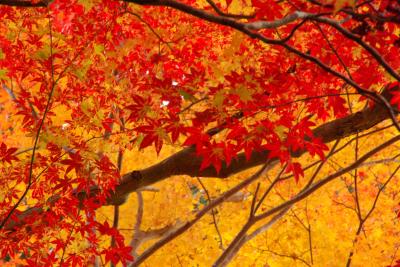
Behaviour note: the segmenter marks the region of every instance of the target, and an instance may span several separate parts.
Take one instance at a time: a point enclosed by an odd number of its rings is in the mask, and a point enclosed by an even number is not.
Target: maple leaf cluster
[[[342,118],[352,112],[350,99],[360,107],[383,87],[394,88],[399,85],[389,70],[400,68],[398,13],[398,1],[381,1],[359,4],[354,1],[338,1],[335,5],[303,0],[285,1],[239,1],[243,8],[254,14],[241,20],[248,22],[280,20],[298,11],[320,15],[284,24],[279,29],[264,27],[259,31],[239,28],[230,17],[227,23],[213,24],[213,19],[199,19],[172,8],[140,5],[143,1],[107,1],[54,0],[46,7],[28,9],[21,7],[0,6],[0,81],[5,93],[0,100],[11,99],[13,110],[1,110],[1,119],[13,126],[0,131],[0,184],[7,189],[0,192],[0,216],[2,223],[0,236],[6,237],[0,248],[2,258],[14,259],[24,257],[28,265],[45,266],[55,264],[76,266],[94,262],[96,257],[104,256],[106,262],[127,264],[134,259],[121,234],[107,223],[96,220],[95,210],[108,202],[121,177],[115,154],[120,152],[151,147],[159,154],[164,146],[195,147],[193,157],[203,158],[198,172],[213,168],[218,174],[232,164],[242,152],[249,161],[254,152],[269,151],[264,160],[277,159],[298,182],[304,174],[303,167],[296,155],[306,151],[323,160],[328,147],[312,131],[317,124],[332,119]],[[400,94],[395,90],[391,103],[400,108]],[[178,2],[196,8],[204,4],[194,1]],[[113,237],[114,245],[104,245],[104,236]],[[227,1],[216,5],[222,8],[239,3]],[[19,215],[30,210],[21,226]],[[203,12],[212,12],[212,7],[205,7]],[[29,1],[34,6],[44,1]],[[323,14],[328,20],[318,20]]]

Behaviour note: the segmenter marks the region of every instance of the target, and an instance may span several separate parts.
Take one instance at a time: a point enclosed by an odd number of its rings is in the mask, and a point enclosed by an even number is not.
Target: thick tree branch
[[[138,171],[134,171],[123,176],[121,183],[117,186],[115,191],[109,199],[109,204],[122,204],[127,196],[136,190],[163,180],[174,175],[187,175],[193,177],[201,176],[206,177],[224,178],[247,169],[264,163],[270,151],[266,150],[260,151],[254,151],[250,159],[246,160],[244,153],[239,154],[236,160],[233,160],[229,166],[223,165],[221,170],[218,174],[212,166],[200,172],[200,166],[203,159],[196,156],[194,147],[188,147],[160,162],[145,169]],[[325,144],[335,140],[352,135],[358,132],[364,131],[389,118],[389,115],[386,108],[377,104],[374,108],[368,108],[343,118],[326,123],[316,128],[313,132],[314,136],[320,138]],[[298,157],[307,151],[298,151],[291,156]],[[386,98],[389,99],[389,93],[385,92]]]
[[[280,27],[288,24],[296,20],[301,19],[307,19],[315,16],[314,14],[298,11],[292,13],[281,19],[279,19],[272,21],[259,21],[251,22],[246,24],[246,27],[251,30],[270,29],[272,29]]]
[[[196,156],[193,147],[189,147],[169,157],[161,162],[142,170],[134,171],[123,176],[121,182],[116,188],[109,198],[107,204],[112,205],[119,205],[123,203],[129,194],[139,189],[163,180],[174,175],[181,175],[225,178],[231,175],[255,166],[265,163],[266,159],[270,152],[267,150],[253,152],[250,160],[246,160],[244,153],[239,154],[237,158],[228,166],[224,165],[218,174],[213,167],[205,169],[201,172],[199,171],[202,159]],[[315,136],[320,138],[325,143],[345,137],[370,128],[382,121],[390,117],[389,108],[378,105],[374,108],[368,108],[344,118],[335,120],[317,127],[313,132]],[[315,63],[318,63],[310,55],[300,54],[301,52],[282,43],[282,40],[268,40],[257,33],[250,30],[248,24],[239,22],[231,18],[217,16],[173,0],[133,0],[131,1],[126,1],[144,5],[157,5],[168,6],[177,9],[208,21],[231,27],[245,33],[250,37],[259,39],[264,42],[281,45],[290,51],[295,53]],[[273,22],[269,22],[271,27],[280,27],[300,17],[293,18],[289,16],[281,20]],[[21,214],[23,218],[34,212],[39,213],[44,211],[35,207]],[[24,222],[20,220],[18,223],[12,221],[6,225],[6,229],[12,229]],[[28,1],[0,1],[0,4],[15,3],[27,3]],[[321,64],[319,66],[331,73],[334,71],[327,66]],[[307,151],[298,151],[291,156],[298,157]],[[272,159],[269,163],[270,167],[278,161]],[[352,80],[343,79],[351,84]],[[339,77],[340,73],[332,73],[335,75]],[[318,21],[320,22],[330,24],[326,21]]]
[[[221,266],[219,267],[227,266],[230,262],[243,246],[244,244],[252,239],[258,235],[268,230],[279,220],[289,211],[291,207],[287,207],[276,215],[270,220],[265,224],[261,226],[249,234],[244,234],[243,238],[235,244],[234,248],[226,255],[221,263],[217,263],[212,266]]]
[[[188,221],[169,235],[161,239],[150,247],[137,258],[136,257],[135,262],[130,265],[132,267],[137,266],[150,256],[156,251],[172,240],[186,231],[198,221],[205,215],[209,213],[213,208],[219,205],[256,180],[261,177],[278,162],[275,160],[273,164],[269,159],[258,171],[248,178],[244,180],[234,187],[230,189],[212,201],[208,205],[198,212],[192,220]]]
[[[193,177],[201,176],[206,177],[225,178],[234,174],[265,163],[270,151],[266,150],[260,151],[254,151],[250,160],[246,160],[244,153],[239,154],[236,159],[228,166],[223,164],[220,172],[216,173],[215,168],[211,167],[199,172],[202,159],[196,156],[194,147],[188,147],[172,155],[164,160],[145,169],[131,172],[123,176],[120,183],[111,194],[106,204],[111,205],[120,205],[124,203],[129,194],[150,185],[168,178],[174,175],[187,175]],[[319,138],[326,143],[366,130],[385,120],[391,118],[386,108],[381,105],[376,105],[372,108],[368,107],[363,110],[343,118],[334,120],[330,122],[323,124],[313,130],[314,136]],[[5,225],[5,229],[12,230],[19,226],[24,225],[24,219],[33,214],[43,213],[43,209],[36,206],[21,213],[18,217],[20,218],[18,222],[11,220]],[[299,157],[307,151],[298,151],[292,154],[293,157]],[[381,95],[389,101],[391,96],[387,90]],[[53,203],[59,198],[55,196],[48,200],[49,204]],[[278,160],[269,160],[271,166],[275,164]],[[93,194],[98,193],[95,189]],[[78,194],[80,198],[85,197]]]

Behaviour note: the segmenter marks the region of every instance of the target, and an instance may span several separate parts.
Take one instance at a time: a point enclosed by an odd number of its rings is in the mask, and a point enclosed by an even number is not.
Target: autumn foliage
[[[0,0],[0,265],[40,266],[97,266],[110,265],[139,266],[251,266],[398,266],[400,202],[398,146],[400,126],[397,116],[400,105],[400,2],[390,0],[283,0],[130,0],[122,1],[100,0]]]

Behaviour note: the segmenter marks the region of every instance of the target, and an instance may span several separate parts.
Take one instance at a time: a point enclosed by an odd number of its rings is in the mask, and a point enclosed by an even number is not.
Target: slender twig
[[[291,105],[297,103],[301,102],[305,102],[309,101],[323,98],[334,97],[356,95],[360,95],[360,93],[332,93],[330,94],[319,95],[315,96],[311,96],[303,98],[297,99],[280,104],[263,106],[255,106],[259,109],[274,109]],[[248,108],[244,108],[243,111],[248,111],[253,109]]]
[[[312,236],[312,232],[311,225],[308,212],[308,207],[307,203],[309,202],[306,202],[306,217],[308,226],[307,229],[308,235],[309,247],[310,257],[311,265],[313,265],[314,264],[313,255]]]
[[[342,206],[347,209],[348,209],[357,213],[357,212],[354,207],[350,206],[346,204],[333,199],[332,198],[332,202],[336,204],[337,205]]]
[[[181,110],[178,112],[177,113],[177,114],[181,114],[190,109],[195,105],[203,101],[208,99],[208,97],[205,97],[198,99],[194,101],[186,107]]]
[[[390,65],[382,56],[377,50],[367,43],[363,41],[360,37],[346,29],[342,26],[333,20],[323,17],[312,17],[312,20],[326,24],[327,24],[335,28],[347,38],[357,43],[367,51],[390,75],[398,81],[400,81],[400,76]]]
[[[33,147],[29,148],[27,148],[19,151],[14,154],[14,156],[18,156],[19,155],[33,150]]]
[[[354,191],[356,208],[357,214],[359,221],[363,220],[362,219],[362,214],[360,202],[359,197],[358,179],[358,175],[357,168],[355,168],[353,178],[354,178],[353,183],[354,181]],[[356,134],[355,147],[355,162],[358,158],[359,144],[358,133]]]
[[[329,25],[335,28],[347,38],[357,43],[367,51],[389,74],[397,80],[400,81],[400,75],[391,67],[377,50],[370,45],[365,42],[358,36],[354,34],[342,26],[337,21],[321,16],[321,14],[316,14],[299,11],[297,11],[287,16],[286,19],[291,22],[300,18],[303,19],[308,19]],[[262,21],[258,21],[245,24],[247,28],[253,30],[257,30],[269,28],[276,28],[275,24],[280,25],[284,25],[288,23],[284,19],[276,20],[272,22]]]
[[[274,218],[270,220],[270,222],[254,231],[252,234],[248,235],[242,231],[248,224],[252,225],[256,222],[252,220],[256,210],[258,209],[273,186],[276,182],[280,180],[280,177],[287,166],[285,165],[271,184],[262,197],[258,203],[256,208],[254,210],[254,206],[252,203],[251,211],[251,215],[248,221],[239,233],[243,235],[241,239],[237,235],[238,239],[234,240],[237,244],[230,245],[227,250],[230,248],[231,252],[221,255],[219,259],[216,262],[216,266],[223,266],[227,264],[233,256],[240,248],[244,243],[253,238],[257,235],[265,231],[271,227],[273,223],[280,219],[292,206],[291,205],[284,209],[280,212]],[[309,187],[312,183],[322,167],[326,160],[324,160],[318,167],[303,190]],[[338,144],[340,140],[337,140],[331,149],[330,153],[327,156],[327,158],[331,157],[335,151]],[[303,225],[307,230],[309,235],[311,234],[310,227],[306,227],[303,223]],[[302,223],[300,219],[295,215],[298,220]],[[282,200],[284,198],[281,196]]]
[[[347,259],[346,266],[347,267],[351,265],[353,254],[354,256],[354,248],[358,240],[358,238],[362,230],[365,223],[372,213],[376,207],[379,198],[381,194],[388,184],[396,174],[400,168],[399,164],[395,170],[394,170],[390,176],[385,182],[379,189],[378,192],[370,209],[364,217],[360,214],[359,220],[359,224],[353,240],[353,247],[350,251]],[[358,209],[358,213],[362,213],[359,211]]]
[[[2,229],[9,219],[13,213],[18,207],[22,201],[26,196],[32,185],[33,172],[33,168],[37,146],[42,128],[48,112],[50,108],[51,104],[51,100],[56,87],[56,83],[54,79],[53,44],[52,28],[51,23],[51,19],[50,16],[48,21],[49,27],[50,47],[51,73],[51,86],[50,91],[48,95],[47,103],[38,128],[37,131],[33,147],[29,170],[29,175],[27,185],[23,193],[16,203],[11,209],[8,213],[4,220],[0,223],[0,229]]]
[[[396,128],[400,131],[400,126],[397,120],[396,115],[388,100],[383,97],[383,96],[376,93],[368,90],[362,87],[353,81],[342,74],[334,70],[322,62],[321,60],[306,53],[304,53],[289,45],[285,44],[280,45],[284,47],[291,52],[305,59],[314,63],[320,67],[327,72],[341,79],[346,82],[354,88],[361,94],[368,98],[369,98],[375,102],[383,104],[383,105],[389,113],[391,119]]]
[[[313,23],[318,29],[330,48],[347,74],[349,79],[353,80],[353,78],[349,70],[349,69],[344,62],[342,58],[339,54],[336,49],[330,41],[328,37],[323,30],[321,26],[317,23],[313,21]],[[352,106],[350,100],[349,93],[346,85],[344,85],[344,87],[346,91],[346,96],[350,113],[353,113]]]
[[[315,171],[313,175],[308,182],[304,188],[305,189],[311,186],[317,176],[325,163],[326,163],[327,159],[330,159],[333,154],[335,153],[337,145],[339,144],[340,140],[339,138],[334,144],[329,153],[325,158],[325,159],[321,161],[321,162]]]
[[[275,179],[271,183],[258,202],[255,208],[253,213],[255,214],[262,204],[265,199],[269,193],[274,187],[276,183],[277,183],[281,180],[281,176],[285,170],[287,166],[287,162],[281,169],[281,170],[277,175]]]
[[[212,209],[211,211],[213,220],[213,223],[217,233],[219,240],[219,244],[221,249],[224,250],[223,239],[217,223],[216,216],[216,209]],[[199,177],[196,177],[198,182],[199,182],[201,186],[206,194],[208,199],[208,203],[212,202],[211,201],[211,197],[207,189]]]
[[[257,196],[260,188],[260,183],[257,183],[257,186],[255,191],[253,195],[253,198],[251,204],[250,212],[249,217],[252,218],[250,217],[254,216],[256,210],[255,209],[255,204],[257,200]]]
[[[302,52],[294,47],[287,44],[286,41],[271,39],[266,37],[261,33],[253,30],[259,25],[254,22],[248,23],[240,22],[231,18],[212,14],[208,12],[174,0],[128,0],[126,1],[142,5],[167,6],[210,22],[230,27],[244,33],[248,36],[259,40],[263,43],[280,46],[302,58],[313,63],[332,75],[342,80],[357,90],[357,92],[374,101],[383,105],[387,110],[392,121],[396,128],[400,131],[400,124],[397,122],[396,115],[389,102],[382,96],[374,92],[367,90],[349,78],[324,63],[319,59],[307,53]],[[296,16],[304,17],[311,20],[330,25],[335,28],[346,37],[358,43],[376,59],[379,64],[391,75],[395,78],[400,81],[400,75],[396,73],[377,51],[372,47],[364,42],[360,38],[344,28],[337,21],[321,16],[328,15],[331,13],[323,14],[324,13],[316,14],[302,12]],[[265,21],[261,21],[260,23],[261,27]],[[253,25],[251,30],[249,25]]]
[[[393,126],[394,125],[389,125],[384,127],[376,129],[372,131],[359,135],[359,138],[363,137],[367,137],[378,132],[383,131]],[[334,151],[332,155],[336,154],[344,149],[350,145],[355,139],[356,138],[352,138],[343,145]],[[305,171],[313,167],[321,162],[323,160],[320,160],[316,161],[303,168],[303,171]],[[281,180],[285,180],[293,178],[295,176],[292,174],[281,177]],[[369,162],[365,162],[359,166],[363,166],[376,163],[373,161]],[[382,163],[377,161],[376,164]],[[384,163],[386,162],[381,162]]]
[[[166,44],[171,51],[172,49],[172,48],[170,44],[172,42],[168,42],[163,39],[155,30],[152,26],[139,15],[129,10],[126,10],[126,14],[127,13],[131,15],[136,17],[137,18],[148,27],[151,32],[158,38],[160,42]]]
[[[114,205],[113,227],[115,229],[117,229],[118,228],[120,212],[119,213],[119,205]],[[117,164],[118,171],[121,172],[122,168],[123,160],[123,154],[124,156],[122,149],[119,149],[118,153]],[[115,247],[115,238],[116,237],[112,236],[111,241],[111,247]],[[120,127],[120,131],[123,131],[124,129],[124,121],[122,117],[121,119],[122,124]],[[115,266],[112,262],[110,267],[114,267]],[[110,136],[108,135],[107,134],[105,138],[107,138]]]
[[[154,253],[159,249],[186,231],[191,227],[198,221],[206,214],[214,208],[222,203],[227,199],[262,176],[278,162],[272,162],[272,163],[268,160],[258,171],[251,176],[234,187],[230,189],[212,201],[205,207],[197,213],[193,219],[185,223],[181,226],[176,229],[171,233],[160,240],[150,247],[145,251],[138,257],[136,259],[134,263],[129,266],[137,266]]]
[[[132,239],[129,245],[133,248],[131,253],[133,257],[138,257],[137,252],[136,252],[142,241],[140,235],[141,235],[141,231],[140,229],[143,217],[144,212],[143,208],[144,204],[142,192],[138,191],[139,192],[136,192],[138,204],[135,224],[134,226]]]
[[[392,266],[393,263],[396,258],[397,253],[400,247],[398,246],[397,245],[394,253],[391,258],[391,261],[389,266]]]
[[[65,242],[60,260],[60,265],[58,266],[62,267],[64,262],[64,257],[68,246],[70,241],[76,224],[77,224],[78,220],[74,220],[74,222],[71,229],[68,234],[68,236]],[[79,217],[79,214],[81,210],[79,207],[77,216]]]
[[[243,243],[246,236],[246,233],[251,227],[253,225],[259,221],[268,217],[276,213],[280,214],[282,212],[287,209],[289,209],[296,203],[304,199],[323,186],[338,177],[346,173],[355,169],[363,162],[372,156],[377,153],[400,140],[400,135],[392,138],[378,146],[366,153],[356,161],[344,168],[328,176],[323,179],[316,182],[309,186],[303,188],[295,197],[260,214],[252,217],[246,222],[233,240],[226,249],[217,260],[213,266],[225,266],[227,260],[233,252],[237,250],[239,245]]]
[[[255,217],[256,220],[260,220],[269,216],[277,212],[290,205],[298,202],[302,200],[326,184],[346,173],[353,170],[369,158],[384,149],[400,140],[400,135],[398,135],[377,146],[362,156],[356,161],[344,168],[328,176],[323,179],[316,182],[304,190],[300,192],[293,198]]]
[[[312,265],[311,263],[311,266],[308,262],[301,258],[297,256],[292,254],[290,255],[288,255],[280,253],[267,249],[268,250],[262,249],[257,248],[260,250],[264,252],[267,252],[277,256],[282,257],[289,258],[295,260],[300,261],[306,265],[306,266],[310,266],[311,267]]]

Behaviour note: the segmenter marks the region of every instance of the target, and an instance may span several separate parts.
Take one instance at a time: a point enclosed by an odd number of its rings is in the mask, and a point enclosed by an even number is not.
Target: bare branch
[[[314,184],[302,191],[293,198],[284,203],[265,212],[255,217],[256,220],[260,220],[269,216],[291,205],[300,201],[308,196],[326,184],[338,177],[358,167],[362,163],[372,156],[384,149],[400,140],[400,135],[399,135],[392,138],[378,146],[366,153],[357,160],[348,166],[340,170],[335,173],[330,175],[325,178],[314,183]]]
[[[243,245],[248,241],[249,241],[258,235],[268,230],[269,229],[281,218],[290,210],[290,206],[288,208],[283,210],[276,215],[269,221],[265,224],[261,226],[248,235],[244,235],[242,239],[238,242],[237,242],[232,250],[222,258],[220,262],[218,262],[219,258],[217,261],[213,266],[216,267],[225,266],[230,262],[231,262],[234,257]]]
[[[126,197],[131,193],[142,187],[150,185],[174,175],[187,175],[193,177],[201,176],[206,177],[214,177],[225,178],[231,175],[252,167],[262,164],[268,156],[269,151],[254,151],[249,161],[241,152],[229,166],[223,165],[218,174],[212,166],[201,171],[199,171],[202,159],[195,156],[195,151],[194,147],[188,147],[159,163],[140,171],[134,171],[125,175],[113,194],[109,200],[109,204],[114,203],[123,203]],[[326,143],[345,137],[370,128],[380,122],[390,117],[384,107],[378,105],[374,108],[368,108],[343,118],[326,123],[316,128],[313,132],[314,136],[319,138]],[[291,154],[296,158],[307,151],[299,151]]]
[[[285,165],[274,180],[270,185],[264,194],[261,198],[255,209],[254,206],[254,198],[250,210],[250,216],[248,220],[228,247],[222,254],[215,263],[215,266],[225,266],[229,263],[244,244],[249,240],[268,229],[286,213],[294,205],[289,205],[271,219],[270,222],[259,228],[251,234],[253,236],[248,239],[247,230],[258,221],[255,218],[255,213],[266,197],[275,184],[279,181],[282,174],[286,167]],[[302,191],[306,189],[311,185],[325,162],[326,161],[321,161],[320,165],[319,165],[310,179]],[[339,142],[338,139],[331,149],[330,153],[327,156],[327,158],[331,157],[333,153],[334,153]],[[258,191],[258,186],[256,191]],[[307,230],[309,228],[305,227]]]
[[[245,242],[246,242],[252,239],[258,235],[268,230],[269,229],[281,218],[290,210],[292,206],[288,206],[288,207],[284,209],[276,215],[267,223],[261,226],[255,230],[245,237]]]
[[[308,13],[300,11],[295,11],[294,13],[290,14],[285,17],[284,18],[272,21],[258,21],[247,23],[246,24],[246,28],[250,30],[271,29],[273,29],[286,25],[299,19],[307,19],[315,16],[315,14]]]
[[[171,234],[172,233],[183,224],[179,219],[173,224],[171,224],[161,228],[157,229],[152,229],[144,231],[142,230],[135,232],[135,235],[130,244],[130,245],[133,249],[132,253],[131,254],[135,257],[133,258],[141,257],[137,254],[137,250],[140,246],[142,244],[147,241],[155,239],[161,239]],[[122,230],[129,230],[127,229],[119,229]]]
[[[346,37],[354,41],[360,45],[362,47],[371,55],[372,55],[379,64],[394,78],[398,81],[400,81],[400,76],[390,65],[377,50],[370,45],[363,41],[360,37],[355,34],[354,34],[345,28],[335,21],[334,20],[323,17],[312,17],[312,20],[326,24],[330,25],[336,29]]]
[[[134,263],[130,265],[131,267],[138,266],[155,252],[166,244],[174,239],[186,231],[198,221],[206,214],[214,208],[222,203],[231,196],[238,192],[245,187],[264,175],[267,171],[273,167],[277,161],[273,164],[268,161],[267,163],[254,174],[234,187],[227,191],[217,198],[212,201],[205,207],[196,214],[192,220],[188,221],[181,226],[176,229],[171,233],[160,240],[150,247],[137,258]]]
[[[216,209],[213,209],[211,210],[213,221],[214,226],[218,235],[220,246],[221,249],[224,250],[223,239],[217,223],[216,216]],[[209,203],[211,202],[211,197],[207,189],[199,177],[196,177],[198,181],[202,187],[207,196],[208,200],[208,204]]]
[[[353,241],[353,247],[350,251],[347,260],[346,266],[349,267],[351,264],[352,258],[354,254],[354,247],[356,244],[358,240],[358,238],[360,234],[363,229],[365,223],[372,213],[376,207],[376,205],[382,192],[386,187],[387,185],[392,179],[399,170],[400,169],[400,165],[399,164],[395,170],[394,170],[390,176],[380,188],[369,211],[368,212],[365,216],[366,217],[362,217],[361,213],[361,209],[357,211],[359,215],[359,225],[354,238]],[[358,199],[355,200],[358,201]]]
[[[201,158],[196,157],[194,147],[188,147],[160,162],[145,169],[138,171],[133,171],[123,176],[120,183],[112,193],[106,204],[110,205],[123,204],[130,193],[146,188],[155,183],[174,175],[187,175],[193,177],[199,176],[224,178],[247,169],[264,163],[269,153],[269,150],[259,151],[254,151],[251,156],[250,160],[247,160],[244,153],[240,153],[234,161],[228,166],[222,164],[221,170],[218,174],[212,166],[201,171],[199,171],[202,160]],[[364,131],[389,118],[387,110],[382,105],[376,105],[372,108],[369,107],[343,118],[334,120],[330,122],[323,124],[313,130],[313,135],[321,139],[325,144],[335,140],[352,135],[358,132]],[[18,216],[21,218],[25,218],[34,211],[37,213],[41,213],[45,212],[42,208],[37,207],[27,210]],[[19,222],[11,221],[6,225],[5,229],[12,230],[16,227],[23,225],[24,221],[20,219]],[[292,154],[293,157],[298,157],[307,151],[298,151]],[[384,91],[383,95],[390,101],[390,94]],[[269,168],[278,161],[275,159],[271,159]],[[52,203],[49,198],[50,204]]]
[[[291,199],[259,215],[256,215],[252,217],[244,224],[242,228],[227,248],[221,255],[215,263],[214,266],[225,266],[233,256],[245,242],[246,233],[251,227],[253,225],[259,221],[268,217],[278,212],[278,215],[282,213],[282,211],[290,209],[294,204],[302,200],[326,184],[338,177],[346,173],[355,169],[363,162],[375,154],[379,152],[389,146],[400,140],[400,135],[399,135],[390,139],[384,143],[378,146],[366,153],[347,167],[340,170],[311,185],[308,185],[295,196]],[[357,235],[361,232],[362,224],[357,231]]]
[[[134,231],[132,239],[130,243],[130,245],[133,249],[132,250],[132,256],[136,257],[138,256],[136,251],[142,242],[144,240],[140,237],[141,233],[140,228],[143,216],[143,198],[142,194],[139,190],[136,194],[137,194],[138,207],[137,209],[136,220],[134,228]]]

